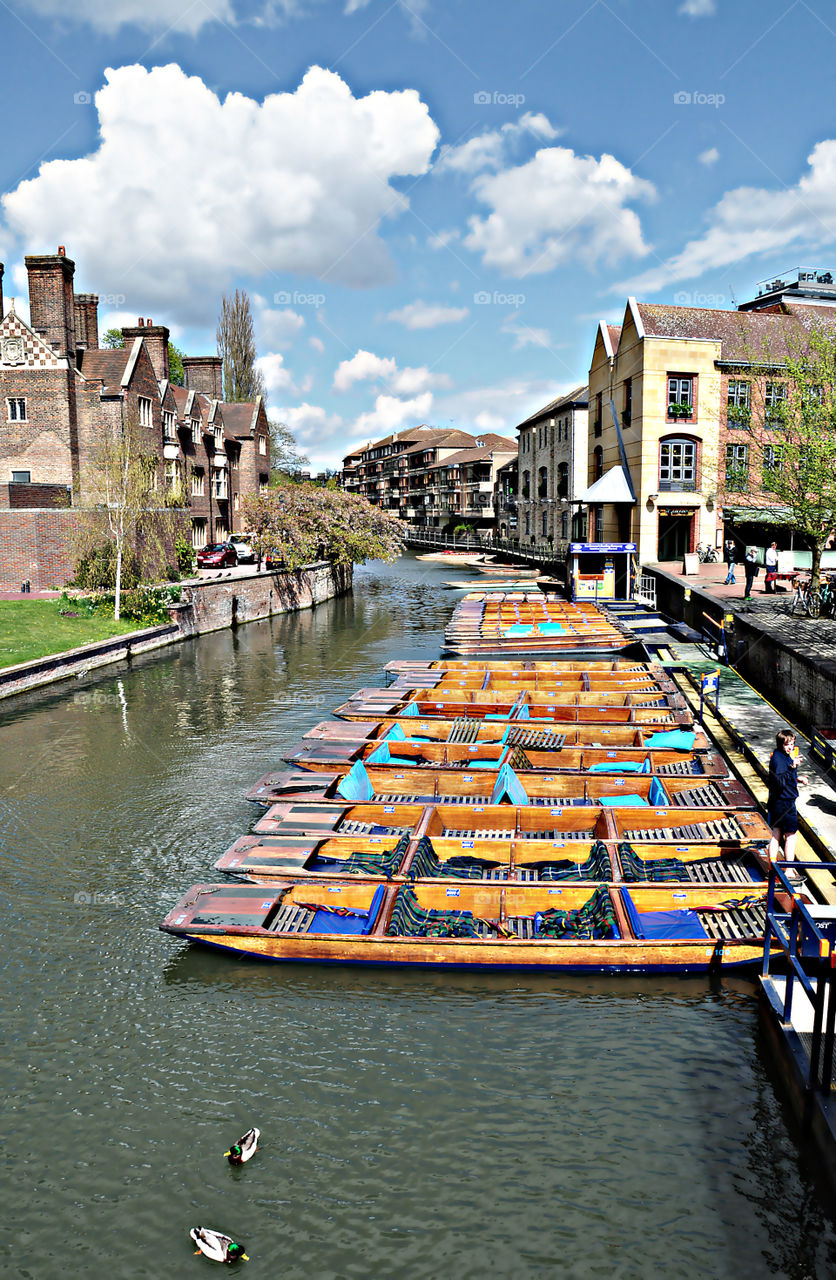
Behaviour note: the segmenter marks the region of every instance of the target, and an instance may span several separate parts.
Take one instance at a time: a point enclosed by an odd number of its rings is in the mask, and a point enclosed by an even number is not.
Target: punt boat
[[[357,762],[333,772],[289,770],[269,772],[247,792],[247,798],[263,805],[287,801],[339,802],[458,803],[463,805],[600,806],[637,806],[741,809],[756,807],[754,797],[730,775],[678,774],[659,776],[637,773],[622,775],[559,772],[514,768],[508,763],[479,770],[478,761],[466,771],[448,767],[418,768]]]
[[[347,701],[334,709],[335,716],[351,720],[388,717],[490,718],[496,720],[547,720],[555,722],[628,723],[633,722],[662,723],[671,719],[671,712],[686,711],[687,703],[680,692],[644,691],[615,691],[583,692],[554,688],[547,690],[497,691],[447,687],[401,690],[395,687],[360,689]]]
[[[450,659],[394,659],[385,665],[384,672],[396,678],[402,674],[429,673],[461,674],[466,675],[475,672],[504,672],[512,675],[530,673],[535,674],[552,673],[558,678],[587,675],[591,677],[641,674],[666,675],[664,669],[657,664],[621,658],[585,659],[581,661],[561,660],[527,660],[520,657],[513,659],[470,659],[466,660]]]
[[[236,883],[198,885],[191,887],[161,923],[163,932],[243,957],[272,961],[544,972],[703,972],[761,962],[765,924],[765,885],[743,894],[712,886],[549,884],[503,884],[487,882],[387,884],[312,879],[304,882],[287,881],[268,886]],[[780,902],[789,911],[791,898]]]
[[[742,809],[671,807],[605,807],[601,805],[519,806],[504,804],[465,805],[443,802],[427,804],[377,801],[355,804],[333,802],[315,803],[310,800],[302,803],[287,801],[271,805],[252,826],[253,833],[268,835],[311,835],[321,837],[332,835],[395,836],[412,833],[457,842],[461,851],[473,850],[481,840],[531,842],[539,849],[565,848],[568,841],[594,841],[712,845],[722,842],[767,846],[771,835],[765,821],[754,808]]]
[[[509,839],[470,841],[465,849],[460,840],[410,833],[388,836],[246,835],[239,837],[214,864],[217,870],[239,879],[259,883],[327,876],[399,881],[432,879],[538,882],[594,882],[722,884],[752,889],[753,884],[765,882],[766,856],[753,845],[734,843],[678,844],[662,843],[638,849],[629,841],[562,841],[545,850],[534,841]]]
[[[542,723],[538,726],[526,725],[525,721],[514,722],[460,717],[451,719],[387,718],[379,720],[337,720],[320,722],[305,734],[303,741],[359,743],[375,743],[385,740],[414,744],[457,744],[461,745],[496,744],[519,746],[526,750],[553,750],[569,747],[607,748],[619,751],[640,749],[705,751],[711,745],[699,726],[692,723],[690,714],[682,713],[679,727],[661,729],[651,723],[642,727],[629,722],[618,725],[586,722],[573,728],[563,721],[558,727]]]

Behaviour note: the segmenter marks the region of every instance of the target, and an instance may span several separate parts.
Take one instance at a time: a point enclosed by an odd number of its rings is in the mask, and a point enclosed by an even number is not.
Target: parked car
[[[237,554],[231,542],[227,541],[214,544],[209,544],[197,552],[197,568],[216,568],[235,567],[237,563]]]
[[[237,556],[237,562],[240,564],[253,564],[257,559],[248,535],[243,535],[233,534],[229,540],[230,545],[234,548]]]

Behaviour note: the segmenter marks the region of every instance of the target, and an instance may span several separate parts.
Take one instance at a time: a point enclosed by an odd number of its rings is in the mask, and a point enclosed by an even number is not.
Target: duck
[[[190,1236],[197,1246],[196,1257],[199,1252],[214,1261],[230,1264],[239,1260],[249,1260],[245,1250],[245,1246],[235,1241],[229,1236],[205,1227],[195,1227],[190,1230]]]
[[[260,1130],[254,1126],[248,1131],[224,1154],[232,1165],[239,1165],[249,1161],[256,1152],[260,1135]]]

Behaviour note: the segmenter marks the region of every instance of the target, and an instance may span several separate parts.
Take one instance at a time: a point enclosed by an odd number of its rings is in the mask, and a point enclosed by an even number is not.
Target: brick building
[[[156,463],[156,485],[162,502],[188,508],[195,547],[241,530],[240,499],[269,482],[269,430],[264,403],[223,405],[220,356],[185,358],[186,388],[171,385],[167,328],[142,319],[123,330],[124,347],[100,349],[96,294],[74,294],[74,264],[61,247],[57,254],[28,256],[30,324],[3,303],[3,267],[0,263],[0,456],[0,586],[17,586],[27,578],[37,587],[62,585],[72,576],[71,513],[91,501],[90,472],[105,431],[116,432],[127,419],[139,425],[143,452]]]

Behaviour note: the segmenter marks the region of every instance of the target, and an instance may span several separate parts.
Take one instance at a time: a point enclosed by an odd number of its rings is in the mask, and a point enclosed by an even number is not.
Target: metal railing
[[[473,534],[457,537],[438,529],[425,529],[408,526],[405,536],[406,545],[412,547],[428,547],[466,551],[497,552],[528,563],[540,564],[553,570],[566,564],[560,548],[555,549],[549,544],[536,543],[523,545],[515,540],[494,537],[492,529],[475,530]]]
[[[654,576],[641,574],[639,578],[637,587],[634,592],[634,599],[638,602],[645,603],[655,610],[657,607],[656,590],[657,584]]]
[[[836,1003],[833,978],[836,955],[834,948],[836,922],[820,928],[791,884],[781,866],[773,863],[768,889],[762,976],[769,977],[773,940],[787,964],[787,971],[782,1019],[784,1024],[792,1024],[792,1012],[796,983],[800,986],[813,1008],[813,1019],[807,1088],[829,1094],[832,1088],[834,1049],[836,1034]],[[790,913],[776,907],[776,891],[779,887],[793,900]],[[792,868],[821,871],[828,866],[820,862],[792,862]]]

